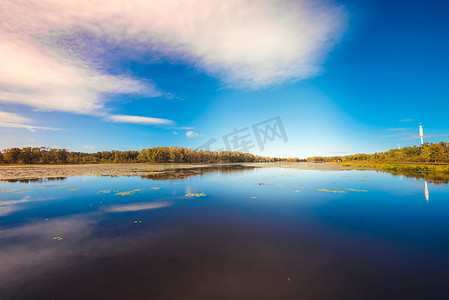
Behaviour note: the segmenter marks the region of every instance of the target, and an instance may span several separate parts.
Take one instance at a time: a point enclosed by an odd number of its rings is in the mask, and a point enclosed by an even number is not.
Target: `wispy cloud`
[[[19,128],[23,128],[33,132],[37,130],[61,130],[57,128],[56,128],[37,126],[33,125],[23,124],[24,123],[32,123],[33,121],[34,120],[19,115],[17,114],[8,112],[0,111],[0,127]]]
[[[413,119],[403,119],[398,122],[410,122],[415,120]]]
[[[164,119],[149,117],[138,116],[126,115],[111,115],[106,118],[106,120],[114,122],[126,123],[130,123],[146,125],[170,125],[175,123],[171,120]]]
[[[105,74],[87,66],[78,66],[72,61],[62,59],[47,49],[41,46],[25,33],[19,34],[7,33],[0,23],[0,63],[2,67],[0,71],[0,101],[30,106],[36,109],[46,111],[63,111],[87,114],[101,114],[105,99],[101,96],[108,94],[143,94],[149,96],[161,95],[155,88],[141,81],[125,76],[116,76]]]
[[[52,110],[88,114],[101,114],[106,100],[105,96],[112,94],[139,94],[148,97],[162,96],[162,92],[149,82],[140,80],[123,74],[115,75],[108,74],[105,70],[107,66],[91,64],[77,56],[77,50],[80,45],[65,49],[63,44],[45,44],[39,37],[51,35],[55,30],[77,26],[89,26],[94,20],[87,16],[92,13],[95,6],[102,7],[89,1],[80,1],[78,8],[68,1],[19,1],[2,1],[0,31],[0,102],[4,102],[27,105],[39,110],[52,111]],[[72,55],[61,55],[61,48],[71,51]],[[79,13],[86,15],[85,19],[76,17]]]
[[[425,135],[422,137],[426,138],[441,137],[449,137],[449,134],[442,134],[440,135]],[[412,136],[401,138],[401,140],[407,140],[418,139],[421,137],[418,135],[412,135]]]
[[[399,133],[397,134],[381,135],[375,136],[381,138],[397,137],[401,136],[408,135],[408,133]]]
[[[0,119],[2,122],[15,123],[28,123],[32,122],[32,120],[26,117],[21,116],[15,113],[0,111]]]
[[[189,138],[196,138],[200,135],[196,132],[192,131],[187,131],[186,133],[186,137]]]
[[[409,129],[407,128],[390,128],[386,130],[390,131],[405,131]]]
[[[85,145],[84,148],[87,149],[95,149],[95,146],[91,146]]]

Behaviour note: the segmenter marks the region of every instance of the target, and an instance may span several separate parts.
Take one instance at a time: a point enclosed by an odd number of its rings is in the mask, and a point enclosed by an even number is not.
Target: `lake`
[[[81,176],[62,178],[0,182],[0,299],[449,299],[449,185],[443,181],[432,181],[372,171],[350,170],[345,171],[305,170],[290,168],[258,168],[234,166],[222,166],[194,172],[180,171],[174,175],[141,177]]]

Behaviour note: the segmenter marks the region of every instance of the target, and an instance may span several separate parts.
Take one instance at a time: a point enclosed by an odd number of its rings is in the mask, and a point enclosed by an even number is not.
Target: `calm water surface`
[[[176,177],[181,179],[126,177],[75,177],[29,182],[0,182],[0,299],[449,299],[449,186],[445,183],[427,183],[422,180],[369,171],[317,171],[275,168],[240,169],[227,168],[201,175]]]

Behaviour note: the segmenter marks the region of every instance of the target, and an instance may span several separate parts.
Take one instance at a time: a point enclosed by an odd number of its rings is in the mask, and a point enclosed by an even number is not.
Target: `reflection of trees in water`
[[[437,172],[419,172],[395,171],[379,170],[375,170],[378,172],[386,172],[391,174],[394,176],[404,176],[409,178],[422,179],[428,182],[432,183],[436,185],[449,183],[449,175],[443,173]]]
[[[144,179],[159,180],[179,180],[187,178],[194,176],[199,176],[212,173],[231,174],[241,173],[244,171],[256,168],[252,166],[236,165],[232,164],[232,165],[211,165],[203,167],[181,168],[177,168],[169,169],[158,171],[154,171],[154,174],[139,176]],[[47,178],[19,179],[4,179],[0,181],[7,182],[34,183],[46,183],[58,181],[65,181],[69,177],[51,177]],[[98,175],[101,177],[122,177],[115,175]],[[126,177],[131,177],[133,176],[126,175]]]
[[[63,181],[67,180],[68,177],[51,177],[47,178],[42,178],[24,179],[8,179],[0,180],[0,181],[7,182],[11,182],[30,183],[46,183],[58,181]]]
[[[155,180],[180,180],[195,176],[201,176],[205,174],[217,173],[224,174],[234,174],[243,173],[243,171],[254,169],[255,167],[250,166],[236,165],[218,165],[216,166],[199,167],[193,168],[176,168],[169,170],[165,170],[149,175],[141,176],[141,178]]]

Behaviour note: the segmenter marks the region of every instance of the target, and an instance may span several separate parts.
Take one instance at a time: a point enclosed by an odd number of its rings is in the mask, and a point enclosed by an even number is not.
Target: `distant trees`
[[[296,162],[301,160],[294,158],[286,159],[284,158],[274,158],[264,157],[246,153],[227,151],[216,152],[190,149],[181,147],[159,147],[143,149],[140,151],[104,151],[93,153],[71,152],[66,149],[55,149],[43,147],[26,147],[21,149],[17,148],[6,149],[0,152],[0,163],[25,164],[62,164],[69,163],[73,164],[94,163],[222,163],[245,162],[286,162],[284,161]]]
[[[443,142],[438,143],[426,143],[421,146],[416,146],[406,147],[399,149],[394,149],[384,152],[377,152],[373,154],[358,154],[343,156],[323,157],[319,156],[309,157],[306,161],[315,162],[352,162],[356,161],[377,162],[420,162],[449,163],[449,143]]]
[[[18,161],[19,156],[21,152],[22,151],[18,148],[13,148],[6,151],[4,153],[4,160],[7,162],[13,163],[17,163]]]

